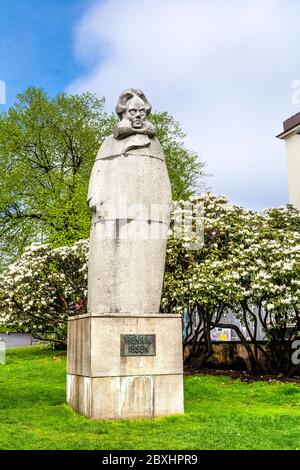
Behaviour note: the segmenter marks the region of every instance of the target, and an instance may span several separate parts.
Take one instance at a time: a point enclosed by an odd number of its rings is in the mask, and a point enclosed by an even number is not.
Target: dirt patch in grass
[[[252,383],[257,381],[272,382],[287,382],[294,383],[300,386],[300,376],[286,377],[282,374],[272,375],[267,374],[255,376],[250,374],[246,371],[228,370],[224,370],[203,368],[199,370],[194,369],[190,368],[184,368],[184,375],[188,376],[191,375],[201,375],[222,376],[226,376],[234,379],[238,379],[245,383]]]

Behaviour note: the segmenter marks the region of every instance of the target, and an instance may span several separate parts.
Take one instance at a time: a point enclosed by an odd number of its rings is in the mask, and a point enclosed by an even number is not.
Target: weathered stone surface
[[[116,221],[102,221],[97,223],[91,231],[90,244],[89,276],[88,289],[88,311],[95,313],[108,313],[112,312],[129,313],[154,313],[159,311],[164,271],[166,244],[166,239],[154,240],[156,239],[136,240],[132,239],[116,240],[101,239],[103,231],[115,230]],[[151,227],[153,231],[156,227],[158,232],[163,230],[167,233],[167,225],[153,222],[151,226],[146,222],[134,220],[118,228],[122,235],[122,230],[129,229],[136,233]]]
[[[81,375],[86,376],[91,376],[91,322],[90,318],[86,317],[87,318],[79,319],[79,318],[75,321],[68,321],[68,345],[67,349],[68,361],[68,366],[72,370]]]
[[[68,344],[68,373],[84,376],[98,377],[115,376],[130,376],[158,374],[182,374],[183,369],[181,329],[181,315],[158,315],[124,315],[108,316],[110,315],[74,317],[69,319]],[[120,347],[121,334],[156,334],[156,356],[128,356],[122,357],[120,353]],[[90,347],[83,347],[82,340],[83,336]]]
[[[183,374],[178,374],[176,375],[159,375],[155,376],[155,397],[154,416],[163,416],[175,414],[184,412],[183,380]]]
[[[179,413],[183,413],[183,378],[181,330],[181,315],[152,314],[144,315],[108,314],[110,315],[85,315],[69,318],[68,341],[68,381],[67,400],[74,410],[92,419],[118,419],[161,416]],[[121,334],[155,334],[156,344],[156,356],[121,356],[120,351]],[[85,337],[90,349],[83,347],[81,338]]]
[[[67,401],[73,409],[84,416],[91,417],[92,390],[92,378],[90,377],[74,375],[67,374]]]
[[[111,136],[105,139],[98,153],[91,175],[88,194],[88,203],[93,212],[90,240],[88,276],[88,314],[70,318],[68,324],[68,374],[67,401],[77,412],[93,419],[117,419],[161,416],[183,412],[183,373],[181,316],[158,314],[160,304],[165,262],[166,247],[172,201],[171,188],[163,151],[155,135],[155,127],[146,119],[152,107],[141,90],[128,89],[121,94],[116,109],[120,119]],[[135,351],[136,355],[130,355],[121,350],[121,335],[129,335],[133,338],[153,336],[153,349],[151,354],[145,354],[144,346]]]
[[[112,135],[105,140],[100,149],[91,174],[88,193],[88,203],[93,212],[90,240],[88,275],[88,311],[95,313],[115,312],[138,313],[151,313],[159,311],[165,261],[166,243],[172,200],[171,187],[164,156],[161,146],[155,136],[155,129],[146,117],[152,108],[142,91],[130,89],[122,93],[116,109],[120,119]]]
[[[68,391],[67,400],[74,410],[94,420],[109,419],[149,418],[183,413],[183,381],[182,374],[174,375],[143,375],[135,376],[90,378],[73,375],[68,375]]]
[[[107,158],[97,158],[90,179],[88,199],[92,208],[94,208],[93,223],[102,219],[107,220],[125,219],[168,222],[171,208],[171,189],[165,161],[161,148],[159,153],[157,148],[153,151],[150,146],[145,148],[141,147],[132,150],[128,153],[123,152],[118,155]],[[157,211],[156,207],[161,207],[161,211]],[[158,155],[154,157],[150,153]],[[103,145],[107,145],[105,141]]]

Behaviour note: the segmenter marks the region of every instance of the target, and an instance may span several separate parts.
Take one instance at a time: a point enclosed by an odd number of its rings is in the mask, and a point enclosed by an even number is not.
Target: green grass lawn
[[[249,384],[223,376],[189,376],[185,378],[185,415],[151,420],[101,421],[93,422],[73,412],[65,403],[65,382],[66,364],[64,352],[54,352],[41,347],[27,347],[8,351],[6,365],[0,365],[0,449],[251,449],[300,449],[300,386],[289,383],[278,383],[256,382]]]

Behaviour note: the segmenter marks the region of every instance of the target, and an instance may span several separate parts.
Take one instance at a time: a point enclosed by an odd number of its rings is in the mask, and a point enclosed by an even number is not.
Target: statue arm
[[[104,140],[99,150],[91,172],[89,183],[87,201],[89,207],[96,213],[96,207],[99,201],[99,184],[98,180],[99,180],[98,176],[101,169],[101,159],[106,156],[110,147],[110,143],[112,139],[112,136],[107,136]]]
[[[96,160],[92,169],[92,170],[89,182],[87,201],[89,207],[95,212],[96,212],[96,206],[98,202],[97,180],[97,176],[100,168],[100,163],[98,159],[96,159]]]

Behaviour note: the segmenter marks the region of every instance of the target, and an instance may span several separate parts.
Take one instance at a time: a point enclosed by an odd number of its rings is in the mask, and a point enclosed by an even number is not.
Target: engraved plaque
[[[121,353],[120,351],[121,356],[156,356],[156,335],[152,334],[120,334]]]

